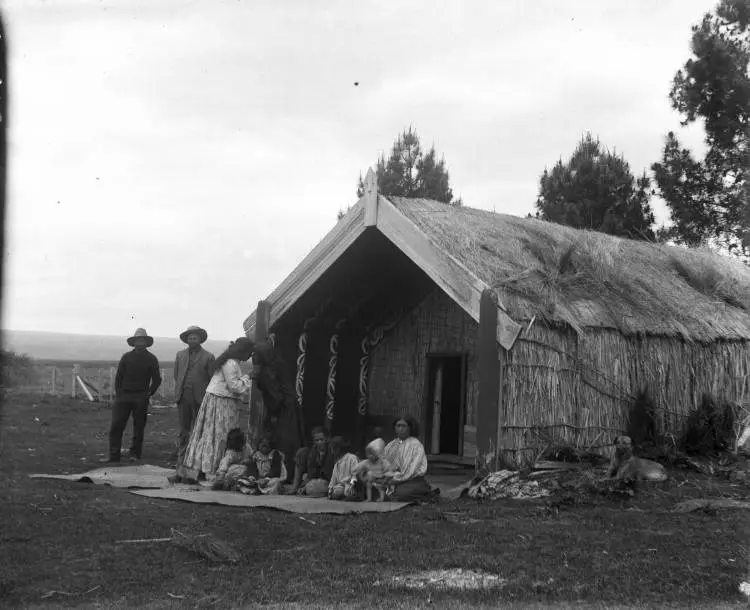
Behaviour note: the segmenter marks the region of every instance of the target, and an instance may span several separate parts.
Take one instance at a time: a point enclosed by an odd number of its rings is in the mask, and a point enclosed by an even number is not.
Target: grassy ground
[[[106,451],[108,408],[66,400],[15,397],[3,403],[0,462],[0,607],[231,608],[273,603],[276,607],[566,607],[576,604],[591,607],[714,607],[744,604],[737,585],[748,577],[747,520],[742,510],[677,514],[668,512],[678,498],[722,495],[747,499],[747,488],[681,475],[665,489],[653,489],[625,502],[590,503],[549,513],[540,501],[500,501],[482,504],[464,500],[411,507],[393,514],[353,516],[312,515],[201,505],[144,498],[120,490],[80,483],[29,479],[27,474],[78,472],[94,467],[93,462]],[[144,545],[117,544],[117,540],[168,537],[171,528],[198,533],[208,532],[240,547],[245,555],[240,567],[214,566],[167,542]],[[391,579],[421,571],[456,568],[484,571],[502,577],[503,586],[492,590],[461,591],[405,588]],[[177,416],[174,410],[158,410],[149,418],[143,461],[164,466],[173,448]]]

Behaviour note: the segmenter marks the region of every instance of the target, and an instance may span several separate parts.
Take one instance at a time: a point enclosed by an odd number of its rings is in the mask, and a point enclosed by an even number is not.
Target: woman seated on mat
[[[386,495],[390,499],[396,501],[411,501],[429,498],[431,489],[425,478],[427,467],[427,459],[423,445],[418,439],[419,430],[417,421],[410,415],[406,415],[394,421],[394,430],[397,437],[385,447],[384,456],[391,466],[392,471],[386,474],[390,484]]]
[[[335,463],[328,487],[328,495],[329,499],[339,500],[344,499],[353,499],[357,493],[355,487],[351,482],[354,467],[358,464],[359,460],[355,454],[351,452],[349,441],[342,436],[337,436],[332,439],[330,444],[334,457]]]

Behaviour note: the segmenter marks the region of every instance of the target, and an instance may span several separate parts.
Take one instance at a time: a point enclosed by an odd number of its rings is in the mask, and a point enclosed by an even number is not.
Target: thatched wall
[[[614,436],[625,432],[633,396],[642,388],[648,388],[655,403],[660,431],[680,436],[687,416],[697,406],[704,392],[740,402],[748,400],[747,382],[750,378],[750,344],[742,342],[689,343],[678,339],[654,337],[628,338],[614,331],[589,329],[582,335],[537,323],[521,336],[506,360],[500,443],[505,460],[518,464],[530,462],[550,441],[570,443],[576,446],[607,451]]]
[[[396,415],[408,411],[421,420],[424,416],[426,363],[428,353],[451,353],[468,354],[466,390],[466,425],[475,425],[478,387],[476,348],[478,325],[451,299],[437,288],[421,304],[403,318],[384,338],[371,354],[370,363],[368,412],[374,415]]]

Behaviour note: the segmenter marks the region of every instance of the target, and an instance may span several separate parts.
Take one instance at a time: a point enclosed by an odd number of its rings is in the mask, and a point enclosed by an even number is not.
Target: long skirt
[[[394,485],[388,496],[392,501],[404,501],[408,502],[413,501],[425,500],[430,497],[431,489],[424,476],[420,476]]]
[[[240,427],[240,415],[241,401],[237,399],[218,396],[206,392],[196,418],[183,461],[184,468],[202,472],[208,477],[214,476],[225,453],[227,433],[233,428]]]

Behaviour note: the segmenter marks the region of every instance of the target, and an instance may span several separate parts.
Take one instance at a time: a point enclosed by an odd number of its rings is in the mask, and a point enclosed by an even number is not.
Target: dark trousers
[[[201,401],[196,397],[192,388],[186,388],[183,392],[178,402],[179,432],[179,438],[178,455],[177,464],[182,463],[183,458],[189,441],[192,429],[194,423],[201,405]]]
[[[123,432],[132,413],[133,421],[133,437],[130,451],[135,457],[140,458],[142,450],[148,407],[148,396],[144,393],[124,393],[116,399],[112,409],[112,417],[109,435],[109,459],[119,460],[120,456]]]

